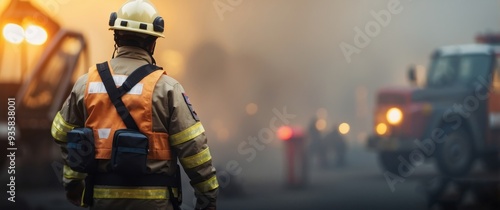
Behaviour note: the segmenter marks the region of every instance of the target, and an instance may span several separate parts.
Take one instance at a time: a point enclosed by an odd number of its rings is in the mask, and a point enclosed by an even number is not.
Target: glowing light
[[[387,120],[390,124],[394,125],[399,124],[402,120],[403,116],[402,111],[398,108],[394,108],[396,107],[389,109],[386,115]]]
[[[16,24],[10,23],[8,24],[6,24],[3,29],[3,35],[6,40],[11,43],[16,44],[20,44],[24,39],[24,29],[20,26]]]
[[[292,138],[293,134],[293,131],[291,127],[285,126],[281,126],[277,131],[277,135],[279,139],[286,141]]]
[[[344,135],[348,134],[350,130],[350,125],[347,123],[341,123],[338,128],[339,132]]]
[[[258,105],[254,103],[249,103],[248,105],[247,103],[245,110],[246,108],[246,113],[249,115],[255,115],[258,111]]]
[[[315,124],[315,126],[318,131],[322,131],[326,129],[327,125],[327,124],[326,120],[322,119],[318,119]]]
[[[27,27],[25,31],[25,38],[27,42],[33,45],[40,45],[44,44],[47,40],[48,36],[47,31],[43,28],[39,26],[33,25],[31,25]]]
[[[387,133],[388,128],[386,124],[384,123],[379,123],[376,127],[375,129],[377,134],[379,135],[383,135]]]

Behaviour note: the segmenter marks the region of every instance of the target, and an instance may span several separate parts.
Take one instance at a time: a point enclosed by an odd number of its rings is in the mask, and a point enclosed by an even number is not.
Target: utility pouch
[[[143,175],[147,173],[147,157],[148,153],[149,143],[147,136],[135,130],[129,129],[122,129],[116,131],[114,135],[113,142],[111,159],[111,163],[113,172],[130,177],[133,176]]]
[[[66,160],[71,169],[78,172],[85,173],[89,173],[94,171],[97,166],[97,162],[95,158],[95,152],[94,135],[92,129],[88,128],[75,128],[67,133],[67,137],[68,141],[67,145],[68,155]]]

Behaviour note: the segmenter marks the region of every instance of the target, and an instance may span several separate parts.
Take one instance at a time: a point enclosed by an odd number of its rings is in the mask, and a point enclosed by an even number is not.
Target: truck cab
[[[425,160],[434,160],[439,171],[448,176],[461,176],[467,174],[476,160],[481,160],[487,170],[497,170],[499,166],[498,156],[500,148],[500,73],[497,58],[500,51],[492,45],[481,44],[447,46],[436,49],[432,54],[424,85],[417,87],[392,87],[384,88],[378,91],[374,113],[374,130],[367,143],[369,148],[378,152],[380,165],[383,169],[392,173],[401,174],[402,166],[410,164],[415,167]],[[415,81],[415,73],[413,69],[409,72],[409,79]]]

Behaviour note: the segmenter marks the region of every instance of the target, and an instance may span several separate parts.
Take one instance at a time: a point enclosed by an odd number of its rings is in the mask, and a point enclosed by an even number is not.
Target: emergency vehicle
[[[22,156],[31,156],[31,160],[23,163],[33,163],[37,160],[45,158],[50,159],[53,142],[50,131],[53,118],[70,92],[74,83],[86,70],[89,65],[87,45],[84,36],[80,33],[62,28],[55,20],[28,1],[12,0],[0,14],[0,28],[2,33],[0,39],[0,97],[2,105],[0,112],[0,134],[2,147],[14,147],[18,149],[18,159]],[[15,98],[15,144],[9,146],[7,141],[7,106],[8,98]],[[7,150],[3,149],[0,152],[0,165],[5,168]]]
[[[376,97],[376,103],[374,111],[374,132],[367,141],[368,147],[378,152],[380,165],[385,170],[397,175],[408,172],[409,168],[417,166],[426,160],[434,160],[439,171],[448,176],[461,176],[467,174],[476,160],[480,160],[487,170],[495,171],[500,168],[499,154],[500,148],[500,86],[499,49],[491,44],[478,44],[447,46],[439,48],[432,54],[429,67],[426,73],[425,84],[420,87],[408,87],[402,88],[390,87],[379,90]],[[410,80],[413,84],[417,80],[415,69],[410,68],[408,75]],[[491,40],[488,38],[478,38],[478,40]]]

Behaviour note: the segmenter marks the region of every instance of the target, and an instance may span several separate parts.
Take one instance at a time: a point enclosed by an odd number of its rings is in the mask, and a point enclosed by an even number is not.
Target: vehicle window
[[[436,58],[432,61],[431,66],[428,77],[428,86],[434,86],[461,85],[465,85],[470,84],[480,76],[486,77],[489,72],[491,61],[491,57],[486,55],[467,55],[463,56],[452,56],[440,57]]]
[[[71,74],[71,78],[74,82],[84,71],[83,68],[78,68],[78,66],[74,66],[78,58],[82,58],[81,52],[83,48],[83,44],[77,39],[73,37],[66,37],[61,42],[61,44],[54,54],[48,58],[48,62],[43,67],[40,72],[37,72],[36,79],[32,80],[29,85],[25,96],[23,99],[23,105],[29,108],[34,108],[48,106],[51,104],[55,97],[61,97],[55,94],[64,94],[64,91],[58,91],[58,89],[64,89],[67,87],[62,87],[61,80],[69,71]]]
[[[486,76],[490,67],[490,57],[486,56],[474,55],[476,56],[465,56],[461,57],[459,66],[460,68],[459,72],[459,76],[458,78],[460,83],[469,83],[475,80],[480,76]]]
[[[47,106],[51,104],[52,99],[57,87],[57,83],[59,83],[64,72],[65,68],[65,63],[64,54],[58,51],[54,56],[50,57],[48,63],[42,71],[38,78],[32,81],[29,86],[26,96],[23,100],[23,104],[27,107],[32,108],[43,106]]]
[[[457,67],[457,62],[458,58],[455,56],[450,56],[446,57],[441,57],[434,59],[431,65],[430,72],[428,81],[429,85],[434,86],[440,86],[447,85],[451,84],[455,80]]]

